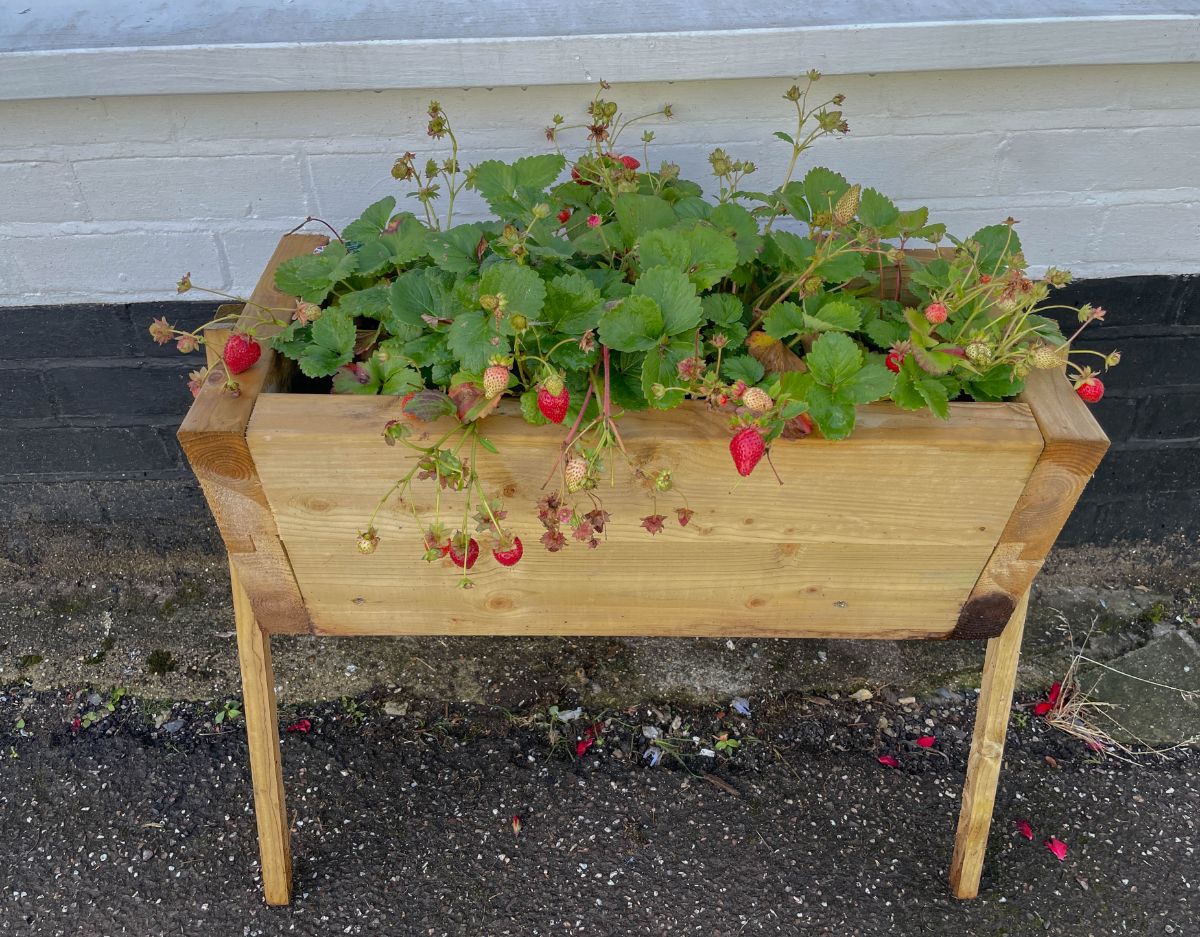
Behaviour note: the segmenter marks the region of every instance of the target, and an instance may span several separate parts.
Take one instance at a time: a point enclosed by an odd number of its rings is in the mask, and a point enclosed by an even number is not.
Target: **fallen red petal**
[[[932,747],[936,741],[936,737],[931,735],[926,735],[917,739],[915,743],[917,746],[928,749]]]
[[[521,818],[517,815],[512,815],[511,822],[514,836],[519,836],[522,826]]]
[[[1018,832],[1028,840],[1032,841],[1033,837],[1033,831],[1030,823],[1026,820],[1018,820],[1014,822]]]
[[[288,733],[307,733],[311,731],[312,727],[311,721],[305,718],[285,727]]]
[[[1047,699],[1051,706],[1054,706],[1058,701],[1061,691],[1062,686],[1061,682],[1054,682],[1050,689]]]
[[[1056,857],[1060,861],[1064,861],[1068,851],[1068,847],[1066,843],[1054,837],[1050,838],[1043,843]]]
[[[595,739],[590,736],[579,741],[576,746],[576,753],[577,757],[581,757],[595,744]]]
[[[1033,711],[1036,716],[1043,716],[1049,713],[1053,709],[1053,704],[1047,701],[1043,701],[1036,704]]]
[[[878,757],[878,762],[883,765],[890,768],[899,768],[900,766],[898,761],[893,755],[884,755]]]

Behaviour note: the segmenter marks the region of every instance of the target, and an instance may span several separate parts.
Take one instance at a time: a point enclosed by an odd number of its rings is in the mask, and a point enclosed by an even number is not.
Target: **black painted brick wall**
[[[89,520],[96,516],[172,516],[205,509],[173,434],[191,399],[186,387],[186,373],[203,362],[203,353],[186,356],[152,343],[145,328],[159,314],[192,328],[209,318],[215,304],[174,302],[153,304],[40,307],[0,310],[0,518],[13,516]],[[1068,543],[1098,543],[1196,533],[1200,528],[1200,277],[1143,276],[1078,282],[1059,294],[1069,303],[1091,302],[1108,310],[1107,321],[1088,330],[1087,347],[1122,350],[1123,362],[1106,377],[1107,394],[1094,411],[1114,443],[1063,535]]]

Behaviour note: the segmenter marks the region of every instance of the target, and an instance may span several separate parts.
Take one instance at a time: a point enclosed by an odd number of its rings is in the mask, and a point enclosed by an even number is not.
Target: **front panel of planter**
[[[500,454],[480,453],[480,471],[503,500],[508,524],[525,544],[525,558],[512,569],[497,564],[485,547],[471,574],[473,589],[455,588],[461,572],[446,558],[427,564],[410,508],[389,502],[377,521],[381,542],[375,555],[361,556],[354,543],[380,497],[412,465],[411,450],[382,443],[383,424],[399,415],[397,398],[267,394],[259,396],[247,433],[249,447],[315,630],[323,634],[642,635],[857,637],[916,638],[947,634],[990,555],[1043,448],[1043,437],[1024,403],[954,403],[949,423],[882,403],[863,407],[854,437],[837,443],[813,438],[775,443],[771,458],[785,484],[780,485],[766,464],[740,482],[731,464],[724,421],[695,403],[667,413],[628,414],[620,420],[626,447],[643,469],[671,468],[677,490],[654,497],[622,470],[594,492],[611,515],[606,540],[594,550],[572,539],[560,553],[543,549],[536,505],[566,429],[529,426],[511,406],[486,420],[485,432]],[[452,528],[461,526],[461,496],[443,494],[442,517]],[[418,512],[432,516],[433,485],[416,485]],[[664,530],[653,537],[640,524],[644,515],[666,515]],[[674,517],[684,498],[695,515],[685,528]],[[428,424],[429,443],[449,427]],[[578,494],[581,510],[592,510],[587,493]]]

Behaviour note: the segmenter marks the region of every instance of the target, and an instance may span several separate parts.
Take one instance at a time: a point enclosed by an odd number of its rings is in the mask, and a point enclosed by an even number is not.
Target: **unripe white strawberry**
[[[567,491],[573,494],[586,486],[588,479],[588,464],[582,459],[572,458],[567,460],[564,470]]]
[[[743,393],[742,402],[752,413],[759,414],[764,413],[770,409],[773,405],[773,401],[767,392],[757,387],[750,387]]]
[[[505,365],[492,365],[487,368],[483,375],[484,397],[491,400],[506,390],[509,382],[510,372]]]
[[[1056,349],[1045,343],[1039,343],[1032,346],[1029,351],[1029,361],[1033,368],[1045,370],[1054,369],[1060,367],[1064,364],[1064,359]]]
[[[990,346],[984,341],[975,340],[970,342],[965,346],[964,351],[965,355],[972,363],[980,365],[987,365],[992,359],[992,352]]]

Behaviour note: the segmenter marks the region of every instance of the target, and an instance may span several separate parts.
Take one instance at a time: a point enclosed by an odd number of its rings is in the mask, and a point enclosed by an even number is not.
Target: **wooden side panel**
[[[951,638],[990,638],[1000,633],[1012,614],[1019,597],[1026,593],[1090,478],[1110,443],[1083,401],[1074,392],[1063,371],[1032,371],[1020,400],[1029,405],[1046,443],[1042,454],[992,556],[963,607]]]
[[[535,506],[565,428],[528,426],[511,403],[486,421],[486,432],[501,454],[478,453],[489,496],[502,495],[509,523],[525,544],[525,558],[513,569],[500,568],[486,549],[472,573],[474,589],[456,590],[457,572],[447,558],[427,565],[410,509],[393,502],[380,515],[381,546],[373,556],[359,556],[354,543],[378,499],[412,462],[408,449],[384,446],[379,433],[400,405],[394,398],[270,395],[259,399],[246,438],[318,634],[505,634],[857,636],[901,638],[943,636],[954,627],[960,607],[992,552],[1042,449],[1042,438],[1027,406],[1020,404],[955,404],[950,423],[882,404],[862,408],[857,433],[844,443],[812,439],[776,443],[772,458],[786,484],[779,486],[765,462],[751,478],[738,482],[728,455],[728,433],[720,418],[691,403],[668,414],[627,414],[620,425],[630,452],[645,469],[671,468],[680,491],[657,497],[618,469],[616,486],[597,490],[611,516],[607,540],[595,552],[574,541],[556,555],[543,550]],[[417,485],[412,508],[428,519],[434,509],[432,485]],[[461,527],[461,497],[447,492],[442,499],[443,520]],[[665,531],[653,537],[640,527],[641,518],[656,511],[669,517]],[[674,520],[683,495],[696,514],[686,529]],[[431,442],[446,428],[433,423],[426,438]]]
[[[177,435],[200,483],[217,522],[234,567],[240,576],[260,625],[272,632],[310,632],[311,624],[245,440],[246,427],[259,395],[279,382],[281,370],[273,352],[265,347],[257,364],[236,377],[242,389],[236,398],[224,390],[224,369],[216,369],[195,400]],[[317,235],[289,235],[282,239],[254,291],[238,325],[256,324],[263,313],[258,307],[279,310],[279,318],[286,318],[294,301],[274,288],[274,272],[281,261],[309,252],[327,240]],[[258,326],[258,336],[269,334],[269,327]]]

